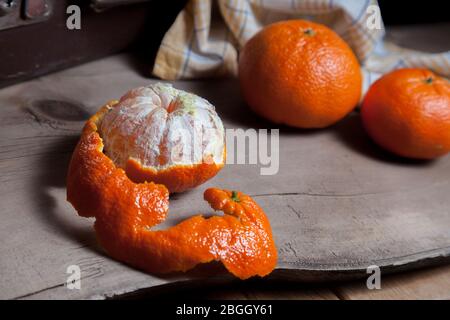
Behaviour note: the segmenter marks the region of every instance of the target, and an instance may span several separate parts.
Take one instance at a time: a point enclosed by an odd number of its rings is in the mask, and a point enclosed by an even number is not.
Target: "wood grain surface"
[[[428,299],[441,299],[450,300],[450,266],[446,265],[444,266],[431,268],[398,274],[390,275],[382,278],[380,290],[368,290],[364,281],[355,281],[347,284],[347,283],[331,289],[340,299],[357,300],[362,299],[385,300],[383,299],[396,300],[412,300],[417,299],[421,300]]]
[[[434,299],[443,299],[450,300],[450,265],[381,276],[380,289],[369,290],[366,285],[366,279],[361,279],[349,282],[335,283],[320,283],[308,284],[295,282],[258,280],[252,280],[244,282],[235,282],[206,285],[172,286],[168,285],[155,290],[141,290],[114,297],[121,299],[141,299],[162,300],[171,299],[181,301],[197,299],[263,300],[272,299],[305,300],[362,300],[371,300],[389,299],[393,300]]]
[[[165,226],[172,225],[193,214],[212,212],[202,200],[202,192],[208,185],[242,190],[254,196],[266,211],[271,221],[280,255],[279,266],[272,278],[319,281],[366,276],[366,267],[375,263],[388,271],[444,260],[450,253],[449,215],[450,161],[449,157],[433,162],[406,162],[386,154],[371,143],[364,133],[357,114],[353,114],[336,126],[323,131],[301,131],[281,127],[280,135],[279,172],[273,176],[260,176],[259,165],[228,165],[218,176],[196,190],[172,197],[170,214]],[[1,201],[2,205],[0,283],[2,298],[99,298],[179,281],[195,281],[204,277],[202,272],[156,277],[139,272],[107,257],[96,243],[91,220],[80,218],[65,200],[65,178],[68,162],[84,121],[105,101],[121,96],[128,89],[151,82],[132,70],[127,56],[119,55],[4,89],[0,91],[1,135]],[[270,128],[274,126],[254,116],[243,103],[235,80],[199,82],[179,82],[174,85],[206,97],[215,105],[227,128]],[[67,265],[78,264],[82,271],[82,290],[68,290],[65,286]],[[228,278],[221,269],[207,276]]]
[[[193,214],[212,212],[202,200],[202,192],[209,186],[238,189],[252,195],[265,210],[271,221],[280,257],[277,270],[265,281],[318,282],[366,277],[366,267],[374,264],[382,267],[383,274],[450,261],[450,156],[431,162],[406,161],[387,154],[370,141],[361,126],[358,113],[354,113],[334,127],[318,131],[306,131],[280,127],[279,173],[272,176],[261,176],[259,165],[228,165],[213,179],[195,190],[171,197],[169,218],[162,227],[172,225]],[[201,267],[187,273],[158,277],[140,272],[107,257],[96,243],[92,220],[79,217],[65,199],[65,176],[69,160],[84,121],[106,101],[119,97],[129,89],[154,82],[141,75],[128,55],[117,55],[0,90],[0,199],[1,203],[0,246],[0,299],[75,298],[101,298],[124,295],[137,290],[160,289],[165,285],[220,284],[234,281],[221,267]],[[215,105],[227,128],[278,128],[252,114],[243,102],[235,79],[176,82],[175,87],[194,92],[208,99]],[[368,298],[364,283],[358,280],[354,285],[306,289],[300,298]],[[376,298],[396,297],[396,291],[414,292],[421,280],[404,281],[399,278],[384,290],[370,295]],[[65,286],[68,265],[79,265],[82,271],[81,290],[70,290]],[[448,268],[434,281],[447,283],[437,297],[448,297]]]

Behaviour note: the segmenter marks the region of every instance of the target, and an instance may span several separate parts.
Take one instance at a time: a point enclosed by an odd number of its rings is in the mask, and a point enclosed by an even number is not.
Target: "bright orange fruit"
[[[239,61],[239,76],[242,93],[249,106],[258,114],[274,122],[302,128],[319,128],[326,127],[340,120],[352,110],[358,103],[361,95],[362,79],[359,63],[349,46],[333,31],[325,26],[312,22],[300,20],[290,20],[272,24],[266,27],[247,42],[240,54]]]
[[[98,240],[110,256],[145,271],[153,273],[164,273],[189,270],[201,262],[221,261],[232,274],[243,279],[256,275],[265,276],[276,267],[277,253],[268,219],[262,210],[252,198],[240,192],[234,192],[212,188],[205,191],[204,196],[213,209],[223,211],[225,215],[206,218],[199,215],[188,219],[166,230],[151,231],[150,228],[162,222],[168,213],[169,193],[165,186],[147,182],[137,183],[130,180],[123,169],[119,168],[103,151],[104,145],[97,129],[116,102],[112,102],[104,107],[86,123],[80,140],[73,154],[69,168],[67,180],[67,198],[82,217],[96,217],[95,228]]]
[[[361,113],[365,128],[374,141],[388,150],[400,156],[422,159],[432,159],[447,154],[450,150],[450,83],[446,80],[425,69],[399,69],[385,75],[374,83],[370,88],[363,101]]]
[[[214,176],[225,164],[225,138],[223,125],[213,106],[206,100],[193,94],[184,91],[178,90],[167,84],[158,83],[153,85],[134,89],[125,94],[118,103],[110,106],[101,123],[99,129],[105,148],[105,152],[113,161],[116,165],[124,169],[129,177],[136,182],[150,181],[163,184],[172,192],[181,192],[199,185]]]

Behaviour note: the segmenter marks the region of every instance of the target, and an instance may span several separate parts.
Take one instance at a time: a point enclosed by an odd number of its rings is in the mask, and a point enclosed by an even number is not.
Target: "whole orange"
[[[363,101],[361,112],[364,125],[372,139],[386,149],[400,156],[422,159],[432,159],[444,155],[450,151],[450,83],[446,80],[425,69],[399,69],[385,75],[374,83],[370,88]]]
[[[352,110],[358,103],[361,95],[362,79],[359,63],[349,46],[332,30],[323,25],[303,20],[290,20],[272,24],[264,28],[247,42],[240,54],[239,61],[239,75],[241,90],[246,101],[253,110],[260,115],[274,122],[302,128],[320,128],[328,126],[340,120]]]

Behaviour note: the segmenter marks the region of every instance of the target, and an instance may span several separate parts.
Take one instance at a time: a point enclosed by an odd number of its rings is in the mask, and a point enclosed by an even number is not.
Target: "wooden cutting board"
[[[272,176],[261,176],[259,165],[227,165],[214,179],[194,190],[171,197],[169,218],[164,225],[170,226],[193,214],[212,212],[202,199],[203,190],[210,186],[242,190],[253,196],[265,210],[271,221],[279,253],[279,264],[271,278],[305,281],[339,280],[367,276],[366,268],[374,264],[380,266],[383,272],[391,272],[450,261],[450,156],[431,162],[408,161],[393,157],[381,150],[368,139],[360,123],[359,116],[356,112],[332,128],[312,132],[280,127],[279,173]],[[119,97],[130,88],[154,82],[138,73],[128,55],[119,55],[0,90],[0,218],[0,298],[102,298],[142,289],[172,284],[181,285],[191,281],[231,281],[231,277],[215,266],[200,267],[192,272],[161,277],[146,274],[108,258],[96,243],[91,220],[78,217],[65,198],[65,179],[68,162],[85,120],[107,100]],[[203,96],[213,103],[227,128],[278,128],[252,115],[241,98],[236,79],[211,81],[175,82],[175,86]],[[81,269],[81,290],[69,290],[65,285],[68,276],[66,272],[69,265],[78,265]]]

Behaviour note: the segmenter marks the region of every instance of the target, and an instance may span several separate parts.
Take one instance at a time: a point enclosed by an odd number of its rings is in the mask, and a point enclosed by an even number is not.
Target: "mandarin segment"
[[[172,192],[181,192],[199,185],[214,176],[223,167],[225,160],[225,137],[223,125],[213,106],[206,100],[193,94],[174,88],[167,84],[158,83],[150,86],[133,89],[126,93],[105,115],[99,127],[99,131],[105,146],[105,153],[119,167],[123,168],[134,182],[151,181],[164,184]]]

